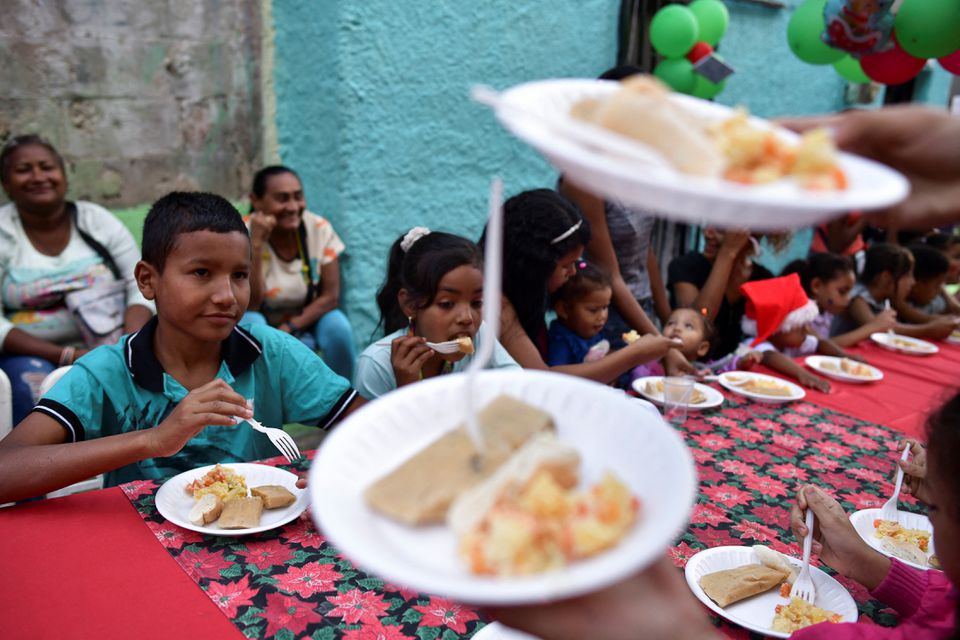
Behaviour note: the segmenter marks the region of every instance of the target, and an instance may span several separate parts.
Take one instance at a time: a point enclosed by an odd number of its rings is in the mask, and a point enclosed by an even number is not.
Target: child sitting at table
[[[914,283],[905,300],[897,302],[898,317],[904,322],[913,324],[928,322],[942,316],[948,316],[960,313],[960,304],[945,292],[944,289],[950,268],[950,261],[944,253],[924,244],[915,244],[908,247],[914,259]]]
[[[914,262],[910,251],[898,245],[880,243],[872,245],[867,251],[864,268],[859,281],[850,292],[851,301],[845,314],[836,316],[831,331],[831,336],[842,335],[875,321],[888,304],[896,306],[899,301],[904,301],[914,284],[913,268]],[[957,325],[951,317],[939,317],[921,324],[896,323],[893,328],[897,334],[920,338],[945,339]]]
[[[717,343],[718,337],[716,328],[704,309],[699,312],[691,308],[681,307],[672,311],[663,328],[663,336],[681,341],[682,346],[678,349],[690,363],[696,363],[703,371],[718,373],[736,370],[749,370],[762,360],[762,354],[749,349],[741,353],[732,353],[715,361],[708,358]],[[665,375],[658,361],[637,367],[633,371],[633,378]]]
[[[136,265],[135,278],[145,298],[156,302],[157,314],[141,330],[122,339],[117,345],[99,347],[81,358],[39,402],[32,412],[0,443],[0,503],[35,496],[105,472],[107,486],[144,478],[161,479],[207,464],[238,462],[274,456],[278,453],[266,436],[240,423],[253,416],[269,427],[296,421],[328,429],[361,403],[348,381],[332,373],[318,356],[294,337],[267,326],[237,327],[249,301],[250,240],[242,219],[230,203],[217,195],[201,193],[171,193],[154,203],[143,225],[143,259]]]
[[[447,373],[465,370],[482,343],[488,340],[494,341],[494,351],[487,368],[520,368],[481,321],[483,294],[482,253],[476,244],[462,237],[416,226],[396,240],[390,249],[386,280],[376,296],[386,336],[367,347],[360,356],[355,377],[356,388],[363,398],[372,400],[398,387]],[[473,346],[468,352],[440,353],[426,344],[454,341],[468,337]]]
[[[853,526],[843,508],[835,499],[813,485],[803,486],[791,511],[791,528],[799,541],[808,533],[804,523],[804,513],[809,507],[815,514],[813,553],[838,573],[868,587],[871,596],[890,606],[900,614],[898,626],[890,628],[852,623],[815,625],[794,633],[791,638],[798,640],[815,640],[819,638],[850,638],[936,640],[958,637],[957,616],[957,586],[960,582],[960,538],[960,477],[955,471],[955,462],[960,453],[960,394],[953,397],[928,419],[928,448],[914,457],[914,464],[899,462],[901,467],[915,475],[909,480],[905,475],[904,484],[911,487],[911,493],[927,505],[929,521],[933,528],[932,541],[942,571],[917,569],[877,551],[863,540]],[[919,446],[913,446],[915,455]]]
[[[812,329],[812,323],[820,313],[816,302],[808,298],[796,273],[785,276],[746,283],[740,287],[746,299],[746,313],[742,323],[744,334],[754,336],[748,347],[763,353],[762,363],[773,370],[793,378],[804,385],[828,393],[831,387],[827,381],[811,373],[792,359],[797,357],[816,353],[833,356],[846,357],[845,352],[828,339],[819,338]]]
[[[597,265],[581,260],[575,264],[575,272],[554,295],[553,303],[557,318],[551,322],[548,332],[548,346],[547,365],[552,366],[574,364],[600,359],[610,351],[610,344],[602,335],[607,319],[612,297],[612,281],[609,273]]]

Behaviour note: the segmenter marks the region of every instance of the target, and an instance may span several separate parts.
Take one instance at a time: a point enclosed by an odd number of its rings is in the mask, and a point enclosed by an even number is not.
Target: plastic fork
[[[275,446],[290,463],[302,457],[302,455],[292,437],[282,429],[265,427],[259,422],[252,417],[245,420],[253,429],[266,435],[274,446]],[[237,421],[243,421],[239,417]]]
[[[791,589],[790,594],[791,598],[797,597],[811,604],[815,603],[816,590],[811,577],[809,565],[812,545],[814,518],[813,510],[808,508],[806,512],[805,521],[805,525],[807,529],[807,533],[803,541],[803,563],[802,568]]]
[[[893,493],[880,510],[880,518],[884,520],[890,520],[895,522],[899,522],[898,508],[898,500],[901,489],[904,473],[901,467],[897,464],[897,474]],[[910,447],[906,446],[900,459],[906,461],[910,452]]]
[[[426,346],[435,351],[442,354],[451,354],[460,351],[460,342],[456,340],[441,342],[440,343],[426,342]]]

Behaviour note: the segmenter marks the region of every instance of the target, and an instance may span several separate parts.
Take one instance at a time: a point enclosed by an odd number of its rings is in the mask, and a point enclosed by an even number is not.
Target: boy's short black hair
[[[230,202],[217,194],[197,192],[171,192],[154,203],[148,213],[144,222],[142,245],[142,259],[162,273],[167,257],[175,247],[179,235],[198,231],[211,231],[217,233],[227,233],[238,232],[248,235],[247,229],[240,215]]]
[[[924,244],[915,244],[908,247],[914,258],[914,278],[919,282],[925,282],[941,276],[947,273],[950,267],[949,260],[943,252]]]

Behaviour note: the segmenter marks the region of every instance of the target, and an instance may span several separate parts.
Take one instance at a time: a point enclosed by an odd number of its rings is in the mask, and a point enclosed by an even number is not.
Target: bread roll
[[[220,529],[245,529],[259,526],[264,501],[259,497],[240,497],[226,502],[218,522]]]
[[[787,573],[758,564],[750,564],[733,569],[720,571],[704,575],[700,579],[699,584],[706,594],[721,607],[725,607],[736,602],[771,589],[782,583],[787,577]]]
[[[787,562],[781,554],[763,545],[754,545],[752,549],[756,555],[761,564],[770,568],[786,573],[787,575],[786,581],[792,585],[795,581],[798,575],[798,571],[794,566]]]
[[[442,522],[450,505],[456,497],[492,474],[533,434],[554,429],[552,418],[540,409],[503,394],[495,399],[477,415],[486,446],[479,468],[472,464],[477,452],[464,427],[460,426],[442,436],[370,486],[365,492],[365,499],[371,508],[398,521],[413,525]]]
[[[285,487],[277,485],[263,485],[265,486],[254,487],[250,489],[251,495],[259,497],[263,500],[263,507],[268,510],[286,507],[292,504],[296,501],[296,496]]]
[[[458,347],[459,351],[465,354],[470,354],[474,353],[474,344],[472,340],[469,336],[463,336],[456,340]]]
[[[217,495],[213,494],[205,494],[198,499],[191,510],[188,517],[191,523],[198,526],[202,526],[217,520],[221,513],[223,508],[223,503]]]

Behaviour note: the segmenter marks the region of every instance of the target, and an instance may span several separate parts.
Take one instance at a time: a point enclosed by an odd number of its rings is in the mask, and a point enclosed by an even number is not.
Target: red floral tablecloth
[[[386,583],[357,569],[317,532],[307,514],[285,526],[255,536],[236,538],[203,536],[168,523],[157,512],[153,500],[159,485],[153,482],[134,482],[121,487],[166,550],[247,637],[284,639],[309,638],[452,640],[473,635],[484,623],[476,611],[440,597],[421,594]],[[789,507],[798,486],[809,481],[828,489],[848,511],[880,506],[892,490],[888,477],[893,473],[897,435],[888,429],[803,402],[777,406],[738,401],[731,395],[721,409],[691,416],[681,429],[697,463],[701,487],[690,526],[669,553],[680,568],[698,550],[723,545],[766,544],[779,551],[800,555],[789,529]],[[893,625],[895,617],[856,583],[840,578],[856,599],[861,612],[879,624]],[[727,635],[748,637],[745,630],[716,621]],[[297,465],[279,465],[292,470],[306,471],[306,460]],[[908,500],[901,508],[918,508]]]

